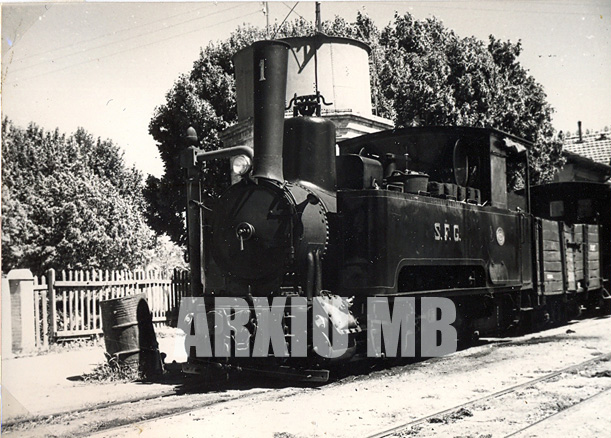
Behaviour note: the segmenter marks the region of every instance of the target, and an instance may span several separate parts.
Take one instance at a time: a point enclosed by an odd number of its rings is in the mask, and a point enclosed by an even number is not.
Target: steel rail
[[[442,416],[463,408],[488,400],[493,399],[540,382],[551,379],[560,375],[588,365],[594,363],[611,359],[611,354],[604,354],[577,364],[572,365],[567,367],[545,375],[535,379],[530,380],[478,398],[431,414],[408,422],[406,422],[380,432],[368,436],[367,438],[381,438],[386,437],[413,426],[424,422],[432,418]]]
[[[188,413],[219,404],[227,402],[250,398],[270,392],[265,390],[255,392],[246,394],[238,395],[234,397],[216,399],[207,401],[188,408],[176,408],[161,414],[154,412],[148,415],[141,415],[137,418],[118,424],[114,424],[110,427],[100,427],[93,431],[85,431],[72,435],[75,437],[88,437],[100,434],[104,434],[104,436],[113,436],[113,434],[108,435],[108,432],[121,430],[137,424],[140,425],[154,421]]]
[[[602,391],[592,395],[565,409],[556,412],[548,416],[530,424],[524,427],[505,436],[506,438],[518,435],[518,434],[531,428],[561,413],[564,413],[594,398],[602,395],[607,393],[611,391],[611,388],[607,388]]]
[[[149,395],[141,397],[136,397],[125,400],[104,403],[88,407],[64,411],[59,413],[6,421],[2,426],[3,432],[8,433],[12,433],[19,432],[21,426],[36,425],[43,425],[48,428],[54,424],[50,421],[58,421],[64,417],[71,417],[82,414],[92,414],[107,409],[112,409],[124,406],[132,405],[136,403],[174,396],[178,397],[185,394],[173,392],[168,393]],[[270,392],[271,391],[265,389],[243,394],[239,394],[232,397],[220,397],[216,399],[203,401],[187,408],[179,407],[171,408],[166,412],[161,414],[157,411],[148,412],[140,415],[137,419],[122,421],[114,421],[110,427],[105,427],[105,425],[98,425],[96,429],[92,430],[84,430],[80,432],[72,432],[70,436],[79,437],[87,437],[91,435],[124,428],[135,424],[139,424],[154,420],[161,419],[194,411],[214,405],[256,396]],[[191,391],[198,386],[197,384],[190,388]],[[71,421],[75,422],[79,420],[72,419]]]

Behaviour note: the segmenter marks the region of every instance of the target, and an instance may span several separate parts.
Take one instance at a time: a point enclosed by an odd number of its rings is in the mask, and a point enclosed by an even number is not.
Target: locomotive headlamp
[[[496,239],[499,246],[503,246],[505,242],[505,233],[503,229],[504,228],[498,227],[496,230]]]
[[[245,155],[236,155],[232,160],[232,170],[234,174],[241,176],[245,174],[250,170],[251,166],[251,161],[249,157]]]

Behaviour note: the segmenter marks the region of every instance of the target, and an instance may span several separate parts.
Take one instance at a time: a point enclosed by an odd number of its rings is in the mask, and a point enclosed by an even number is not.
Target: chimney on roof
[[[578,121],[578,141],[579,143],[583,142],[582,133],[582,122],[580,121]]]

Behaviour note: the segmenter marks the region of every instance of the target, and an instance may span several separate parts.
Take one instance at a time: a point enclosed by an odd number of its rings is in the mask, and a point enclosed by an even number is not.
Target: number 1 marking
[[[261,59],[259,63],[260,71],[260,81],[264,81],[266,80],[265,75],[265,59]]]

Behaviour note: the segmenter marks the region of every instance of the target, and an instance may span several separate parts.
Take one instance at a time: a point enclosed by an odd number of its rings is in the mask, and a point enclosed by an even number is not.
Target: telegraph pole
[[[270,38],[270,34],[269,15],[269,6],[267,1],[265,1],[264,4],[265,8],[266,24],[266,36],[268,40]]]

